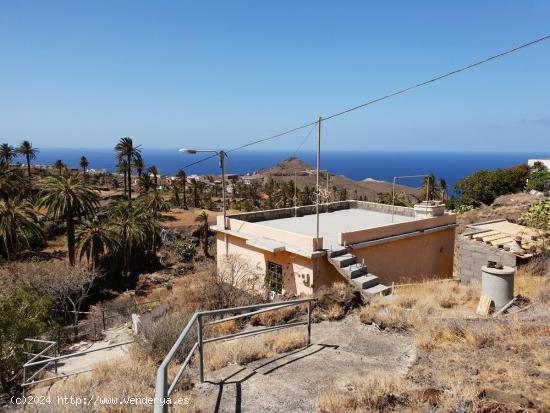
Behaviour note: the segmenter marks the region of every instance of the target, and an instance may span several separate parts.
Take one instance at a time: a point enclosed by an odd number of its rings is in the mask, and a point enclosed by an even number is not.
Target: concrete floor
[[[263,413],[267,412],[306,413],[319,412],[315,401],[319,394],[330,389],[347,387],[351,377],[370,373],[377,370],[399,374],[404,374],[416,358],[416,353],[409,337],[378,331],[375,327],[362,324],[357,316],[350,316],[341,321],[320,323],[312,325],[312,346],[269,358],[255,361],[244,366],[238,365],[230,365],[220,370],[206,373],[206,382],[195,387],[191,396],[197,403],[197,410],[207,412]]]
[[[336,247],[339,243],[339,234],[342,232],[347,232],[377,227],[392,224],[392,214],[361,209],[346,209],[328,213],[323,213],[319,214],[320,227],[319,232],[324,239],[324,248]],[[316,233],[316,214],[299,217],[295,217],[262,221],[257,223],[258,224],[314,237]],[[414,217],[399,215],[394,215],[394,223],[400,223],[414,220]]]

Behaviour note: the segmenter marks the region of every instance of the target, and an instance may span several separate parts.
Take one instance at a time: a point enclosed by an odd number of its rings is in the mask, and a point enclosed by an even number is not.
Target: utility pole
[[[317,147],[316,171],[316,238],[319,238],[319,212],[320,190],[320,183],[319,179],[320,165],[320,156],[321,134],[321,125],[322,117],[318,117],[318,122]]]

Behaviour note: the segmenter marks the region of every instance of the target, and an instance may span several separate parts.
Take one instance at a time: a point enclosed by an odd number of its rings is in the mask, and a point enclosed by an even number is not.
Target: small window
[[[281,265],[272,262],[266,261],[266,268],[265,285],[268,291],[272,291],[278,294],[282,294],[283,284],[283,269]]]

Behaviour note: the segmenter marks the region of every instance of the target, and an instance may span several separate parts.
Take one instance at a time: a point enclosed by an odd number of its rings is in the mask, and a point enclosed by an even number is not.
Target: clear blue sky
[[[188,1],[1,1],[0,6],[0,141],[16,144],[25,136],[39,147],[112,147],[120,136],[130,136],[146,147],[204,146],[229,148],[286,129],[376,97],[541,36],[550,34],[550,2],[546,1],[385,1]],[[550,150],[550,40],[537,46],[457,76],[325,123],[322,143],[326,149],[405,150]],[[262,149],[295,148],[308,132],[303,131],[258,147]],[[305,148],[313,147],[311,137]]]

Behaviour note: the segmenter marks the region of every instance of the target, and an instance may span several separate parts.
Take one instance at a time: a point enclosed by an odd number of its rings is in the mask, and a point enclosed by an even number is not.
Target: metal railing
[[[50,343],[39,353],[25,363],[22,370],[22,381],[23,395],[25,395],[25,388],[47,381],[55,380],[69,376],[89,371],[89,370],[74,372],[70,374],[64,374],[58,375],[58,361],[81,356],[88,353],[99,351],[130,344],[134,342],[134,340],[130,340],[101,347],[62,355],[58,355],[57,342],[53,341],[30,339],[25,339],[26,341],[30,341],[42,343]],[[47,372],[47,368],[53,364],[55,375],[47,378],[39,378],[41,373],[44,374]],[[46,354],[44,353],[52,348],[55,348],[55,356],[53,357],[44,355]],[[26,373],[34,368],[38,368],[30,376]],[[38,358],[42,358],[42,360],[37,360]]]
[[[175,388],[196,351],[197,352],[199,382],[204,383],[203,344],[219,341],[223,341],[235,338],[242,338],[301,325],[307,325],[307,346],[311,341],[312,298],[294,300],[214,310],[195,312],[162,362],[157,371],[154,404],[154,413],[168,413],[168,406],[166,402]],[[291,306],[303,305],[307,303],[307,321],[300,321],[231,334],[204,339],[204,327],[230,321],[248,317],[265,312],[272,311]],[[196,339],[170,384],[168,378],[168,369],[171,362],[190,333],[196,327],[197,337]],[[253,310],[248,312],[204,323],[204,318],[239,312]]]

